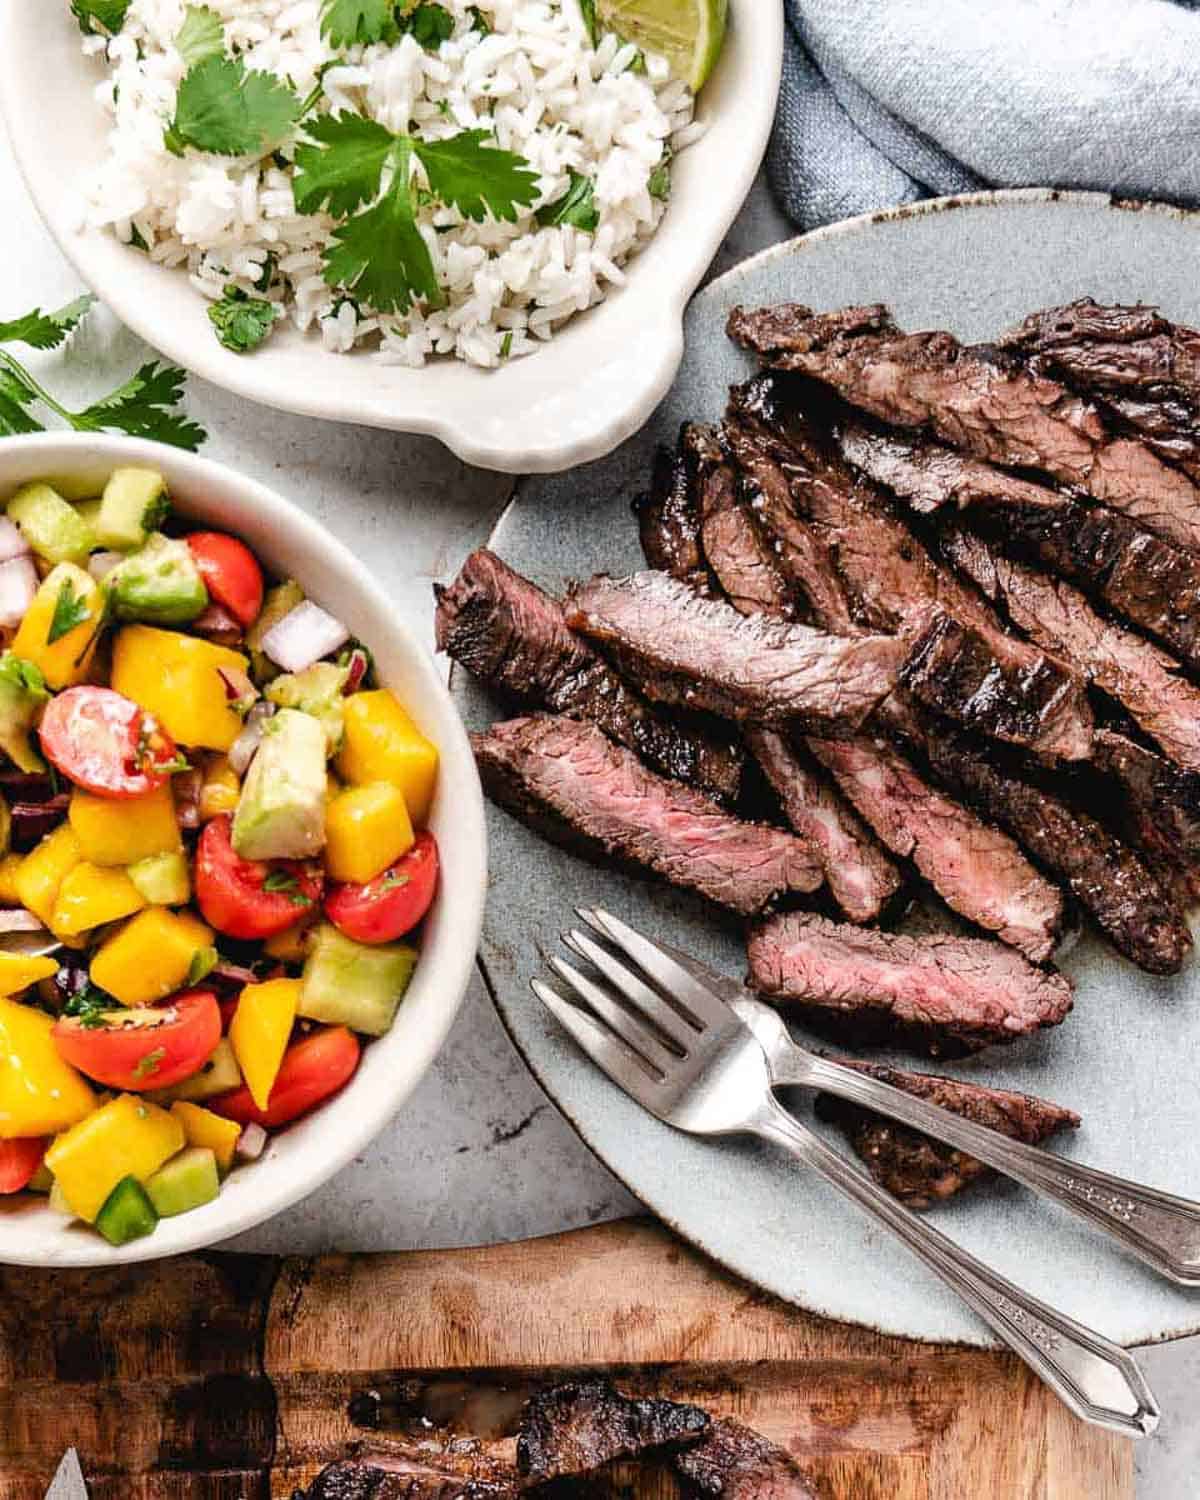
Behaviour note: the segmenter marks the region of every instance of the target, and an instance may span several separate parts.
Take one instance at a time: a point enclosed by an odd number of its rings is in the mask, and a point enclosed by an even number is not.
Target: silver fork
[[[954,1290],[1083,1420],[1133,1436],[1149,1435],[1158,1426],[1159,1407],[1132,1357],[1120,1347],[1022,1290],[951,1241],[884,1191],[863,1171],[788,1113],[775,1099],[766,1054],[756,1036],[735,1011],[677,959],[605,911],[579,911],[592,933],[574,928],[563,941],[601,977],[599,981],[556,955],[548,963],[575,1000],[538,977],[531,981],[534,992],[590,1058],[619,1086],[659,1119],[683,1131],[702,1136],[755,1135],[779,1145],[813,1169],[889,1229]]]

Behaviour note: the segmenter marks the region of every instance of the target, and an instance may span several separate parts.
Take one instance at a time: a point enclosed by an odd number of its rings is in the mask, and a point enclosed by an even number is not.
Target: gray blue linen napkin
[[[784,211],[803,229],[919,198],[992,186],[1055,185],[1200,204],[1200,0],[783,0],[790,24],[782,94],[769,159],[771,182]]]

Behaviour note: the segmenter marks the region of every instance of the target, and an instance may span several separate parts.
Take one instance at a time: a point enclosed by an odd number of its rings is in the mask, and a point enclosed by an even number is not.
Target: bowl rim
[[[252,1228],[306,1198],[367,1147],[388,1124],[434,1062],[462,1006],[475,966],[487,884],[487,846],[482,791],[465,727],[430,652],[396,613],[393,602],[347,545],[277,491],[221,462],[147,440],[119,436],[56,432],[8,438],[0,445],[0,495],[5,491],[11,471],[36,462],[44,473],[57,477],[134,462],[158,467],[189,493],[182,497],[181,514],[212,518],[203,497],[206,484],[227,489],[293,545],[312,551],[361,598],[365,613],[384,625],[389,645],[418,680],[420,700],[413,715],[435,725],[441,787],[454,786],[452,817],[461,832],[457,841],[476,852],[476,861],[439,882],[437,934],[425,947],[403,1004],[421,1011],[422,1026],[413,1039],[400,1027],[374,1040],[365,1057],[394,1038],[404,1037],[405,1076],[388,1094],[362,1095],[340,1141],[322,1148],[311,1172],[272,1171],[269,1157],[248,1167],[266,1166],[243,1205],[220,1214],[221,1196],[199,1210],[162,1221],[154,1234],[117,1248],[63,1218],[61,1240],[50,1255],[7,1244],[8,1238],[18,1238],[26,1214],[0,1215],[0,1263],[60,1268],[105,1266],[152,1260],[207,1248]],[[363,1081],[361,1069],[340,1098],[352,1098]],[[27,1209],[39,1215],[52,1213],[47,1204]]]
[[[389,371],[415,377],[408,385],[364,394],[339,381],[332,392],[297,377],[296,361],[273,363],[275,350],[242,357],[222,348],[206,327],[198,338],[187,317],[155,317],[146,277],[148,270],[186,282],[180,273],[146,265],[138,252],[104,231],[80,231],[76,185],[41,169],[47,136],[44,112],[29,106],[30,79],[19,44],[0,52],[0,106],[22,177],[48,231],[76,272],[130,329],[172,362],[242,398],[301,415],[434,436],[467,463],[508,473],[555,472],[601,457],[638,429],[667,392],[683,355],[683,311],[737,215],[757,175],[771,131],[783,62],[784,18],[779,0],[732,0],[724,51],[701,99],[731,111],[737,97],[736,158],[725,152],[717,179],[709,172],[671,258],[662,255],[652,286],[641,266],[663,233],[661,227],[630,264],[630,281],[555,336],[572,336],[573,370],[587,372],[569,405],[558,381],[555,395],[544,395],[543,410],[501,425],[480,423],[480,408],[489,405],[487,377],[502,379],[547,356],[552,345],[494,372],[467,366],[472,384],[437,401],[418,388],[452,361],[432,361],[418,371],[374,362],[383,388]],[[43,0],[26,0],[23,16],[40,13],[44,25]],[[282,338],[313,339],[286,328]],[[324,353],[318,341],[302,352]],[[74,24],[63,4],[63,23]],[[702,151],[703,138],[688,151]]]

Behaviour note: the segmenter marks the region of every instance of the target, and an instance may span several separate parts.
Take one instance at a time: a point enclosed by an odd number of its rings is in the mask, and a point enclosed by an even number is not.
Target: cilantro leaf
[[[286,870],[274,869],[264,879],[262,889],[268,892],[285,894],[290,902],[297,907],[310,907],[313,903],[312,898],[301,889],[295,874]]]
[[[344,48],[358,43],[369,44],[383,40],[394,31],[395,0],[323,0],[320,23],[321,35],[333,48]]]
[[[53,644],[71,631],[91,618],[92,614],[85,594],[76,592],[72,578],[63,578],[56,600],[53,614],[47,636],[47,645]]]
[[[590,178],[570,168],[568,189],[560,198],[539,208],[536,215],[539,224],[545,227],[564,225],[571,225],[589,233],[594,232],[599,223],[600,215],[594,204],[594,184]]]
[[[491,34],[492,30],[491,24],[478,6],[468,6],[468,12],[472,21],[471,30],[477,32],[485,37]]]
[[[357,297],[382,312],[406,312],[415,297],[423,297],[432,307],[442,306],[442,298],[429,249],[415,222],[413,201],[408,181],[411,146],[402,138],[395,150],[396,166],[392,187],[377,204],[347,220],[333,232],[333,242],[325,253],[324,278],[329,284],[353,291]]]
[[[235,285],[228,285],[221,300],[209,304],[207,311],[219,342],[226,348],[236,353],[246,353],[261,344],[274,327],[277,316],[277,306],[268,300],[253,297]]]
[[[177,367],[161,365],[154,361],[144,364],[125,384],[70,419],[77,430],[92,431],[114,428],[130,435],[144,437],[194,451],[206,437],[204,429],[173,409],[182,399],[185,373]]]
[[[189,6],[185,10],[183,23],[175,39],[176,49],[187,66],[191,68],[211,57],[220,57],[224,55],[225,42],[223,22],[218,14],[206,6]]]
[[[0,435],[9,436],[46,430],[30,413],[27,408],[36,398],[23,381],[6,369],[0,369]]]
[[[528,207],[538,196],[538,175],[521,155],[484,144],[490,137],[484,129],[461,132],[442,141],[413,140],[412,148],[424,168],[431,192],[443,202],[455,206],[468,220],[481,221],[489,211],[498,220],[513,222],[518,218],[518,207]]]
[[[379,194],[383,170],[397,140],[384,126],[355,114],[344,113],[334,116],[325,116],[309,121],[304,128],[313,145],[303,141],[296,149],[293,194],[298,211],[307,214],[323,208],[338,218],[349,214]]]
[[[164,144],[177,156],[188,146],[213,154],[233,156],[264,155],[297,123],[303,106],[294,92],[272,75],[247,69],[241,59],[230,60],[222,56],[210,56],[188,70],[178,86],[175,116],[164,134]]]
[[[134,1076],[140,1080],[152,1077],[158,1072],[166,1055],[165,1047],[160,1045],[143,1055],[132,1069]]]
[[[403,18],[402,29],[410,33],[418,44],[429,50],[435,50],[452,37],[455,25],[454,18],[442,5],[435,3],[421,3]]]
[[[647,188],[650,195],[656,199],[665,200],[669,198],[671,185],[670,158],[665,156],[651,171],[647,181]]]
[[[578,0],[580,13],[588,38],[593,48],[599,46],[600,36],[600,29],[596,9],[595,0]]]
[[[107,1015],[120,1011],[121,1007],[113,996],[88,982],[83,989],[68,999],[64,1007],[63,1014],[78,1020],[84,1029],[95,1029],[105,1025]]]
[[[86,35],[104,35],[115,36],[123,27],[130,0],[72,0],[71,10],[78,22],[81,31]]]
[[[90,310],[96,299],[91,294],[84,294],[55,311],[43,312],[39,307],[12,321],[0,321],[0,343],[21,342],[35,349],[51,349],[59,346],[78,325]]]

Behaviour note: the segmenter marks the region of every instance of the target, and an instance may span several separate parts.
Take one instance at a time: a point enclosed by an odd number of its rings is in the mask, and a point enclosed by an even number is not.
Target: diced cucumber
[[[29,1191],[45,1194],[51,1193],[54,1185],[54,1179],[53,1175],[43,1162],[27,1185]]]
[[[341,1024],[368,1035],[382,1035],[389,1029],[417,962],[418,952],[406,944],[363,945],[350,940],[330,924],[321,924],[313,934],[302,977],[302,988],[298,1008],[299,1016],[335,1025]]]
[[[170,1159],[146,1180],[145,1192],[159,1217],[171,1217],[191,1210],[215,1199],[219,1192],[219,1177],[215,1153],[208,1147],[189,1147]]]
[[[186,904],[190,900],[191,890],[187,858],[180,850],[149,856],[127,867],[127,873],[136,890],[151,905],[175,906]]]
[[[165,1105],[175,1101],[199,1102],[240,1087],[242,1080],[242,1074],[228,1038],[222,1037],[214,1051],[196,1074],[168,1088],[154,1091],[146,1096],[153,1102]]]
[[[117,550],[131,550],[142,546],[150,533],[162,524],[170,509],[164,476],[159,471],[142,467],[123,467],[113,471],[104,489],[96,525],[96,536],[101,547]]]
[[[23,486],[7,504],[6,514],[17,526],[33,551],[51,563],[69,562],[83,566],[94,543],[93,533],[76,510],[46,483],[33,483]]]
[[[54,1211],[72,1219],[77,1217],[56,1179],[50,1185],[48,1200],[49,1207]]]
[[[246,636],[246,646],[251,658],[251,676],[260,686],[278,677],[280,669],[262,652],[262,642],[269,630],[305,599],[303,588],[291,578],[267,591],[261,612]]]
[[[92,539],[92,550],[96,550],[99,546],[98,535],[98,520],[102,501],[98,498],[91,498],[75,503],[74,509],[87,528]]]
[[[119,1246],[152,1233],[157,1224],[159,1216],[146,1190],[135,1176],[126,1176],[117,1183],[97,1214],[94,1227],[113,1245]]]

